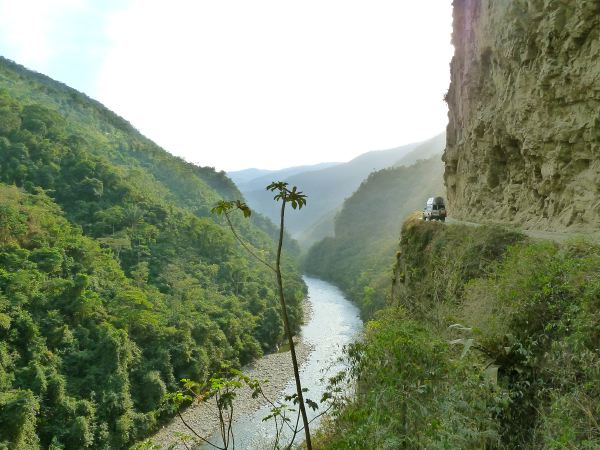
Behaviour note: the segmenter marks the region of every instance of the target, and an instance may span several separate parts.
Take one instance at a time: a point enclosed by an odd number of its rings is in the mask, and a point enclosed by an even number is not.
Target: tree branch
[[[198,434],[183,418],[179,410],[177,413],[180,419],[186,428],[188,428],[197,438],[215,448],[220,450],[224,450],[226,449],[217,446]]]
[[[230,219],[229,214],[226,210],[224,214],[229,227],[237,241],[243,246],[245,250],[249,253],[255,258],[269,268],[274,272],[276,272],[276,268],[267,261],[262,258],[252,250],[250,246],[239,236],[234,227]]]

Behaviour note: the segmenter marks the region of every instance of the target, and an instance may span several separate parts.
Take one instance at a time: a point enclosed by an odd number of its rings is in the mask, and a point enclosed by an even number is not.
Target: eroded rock
[[[600,0],[561,1],[557,0],[455,0],[453,42],[456,50],[451,65],[451,83],[447,98],[449,106],[445,177],[449,207],[454,217],[466,220],[514,222],[529,228],[548,230],[591,230],[600,228]]]

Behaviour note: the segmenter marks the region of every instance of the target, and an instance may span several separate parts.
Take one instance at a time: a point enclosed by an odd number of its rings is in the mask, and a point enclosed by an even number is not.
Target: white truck
[[[431,220],[438,220],[445,221],[447,213],[445,208],[444,199],[441,197],[432,197],[427,200],[426,206],[423,212],[422,218],[426,221]]]

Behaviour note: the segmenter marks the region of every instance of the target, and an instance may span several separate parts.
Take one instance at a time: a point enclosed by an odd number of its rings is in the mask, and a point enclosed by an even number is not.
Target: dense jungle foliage
[[[385,305],[386,298],[389,297],[391,272],[398,243],[400,225],[411,212],[423,208],[428,197],[443,192],[442,178],[443,164],[438,154],[426,160],[420,161],[409,167],[397,167],[374,172],[362,183],[357,191],[345,201],[342,209],[335,219],[335,237],[328,237],[313,245],[308,252],[304,262],[305,270],[309,273],[332,282],[342,288],[361,309],[363,316],[367,318]]]
[[[404,224],[395,272],[393,304],[383,310],[368,324],[365,341],[354,346],[349,355],[358,385],[356,398],[338,411],[334,422],[321,433],[319,447],[331,449],[363,448],[396,449],[600,449],[600,247],[585,241],[574,241],[563,244],[529,240],[517,233],[493,227],[473,228],[424,222],[414,218]]]
[[[161,401],[164,392],[177,389],[181,378],[205,380],[226,361],[237,367],[276,347],[283,337],[274,277],[241,250],[223,223],[210,216],[210,208],[221,198],[240,198],[239,192],[225,174],[190,164],[165,152],[101,105],[67,87],[0,58],[0,448],[21,449],[50,448],[121,449],[152,431],[171,412]],[[238,230],[250,244],[273,255],[275,227],[255,214],[250,222],[234,216]],[[293,329],[298,331],[305,287],[290,259],[285,264],[287,298]]]

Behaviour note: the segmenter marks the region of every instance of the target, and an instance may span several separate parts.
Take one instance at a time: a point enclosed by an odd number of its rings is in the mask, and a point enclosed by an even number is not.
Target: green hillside
[[[336,412],[334,422],[323,430],[315,448],[326,449],[584,449],[600,449],[599,404],[600,392],[600,247],[584,241],[572,241],[561,244],[529,240],[518,232],[491,226],[472,227],[425,222],[416,217],[405,222],[393,274],[392,302],[367,324],[365,340],[352,346],[348,355],[353,368],[350,373],[358,385],[355,397]]]
[[[433,156],[442,154],[446,145],[446,133],[444,132],[421,143],[416,148],[399,159],[394,165],[394,167],[407,166],[414,164],[418,161],[423,159],[427,159]]]
[[[225,174],[190,164],[172,156],[138,133],[131,125],[88,97],[44,76],[29,71],[5,59],[0,62],[0,448],[20,449],[51,448],[123,448],[150,432],[170,411],[160,402],[164,392],[176,389],[181,378],[205,379],[224,362],[239,366],[277,346],[283,333],[272,275],[248,259],[223,224],[210,216],[209,210],[219,198],[240,198],[240,194]],[[250,221],[235,218],[244,238],[257,248],[272,251],[274,227],[258,215]],[[291,261],[285,262],[293,328],[298,330],[305,287]]]
[[[437,154],[440,158],[445,145],[445,132],[421,143],[407,153],[398,160],[391,164],[390,156],[396,157],[393,152],[389,153],[384,152],[385,160],[389,167],[394,167],[409,166],[415,164],[417,161],[430,158]],[[316,243],[327,237],[334,237],[335,218],[341,209],[343,204],[339,204],[336,208],[325,213],[307,228],[296,234],[296,237],[301,244],[303,249],[309,249]],[[377,154],[379,152],[372,152],[364,155],[368,157],[373,153]]]
[[[428,197],[442,193],[443,189],[442,179],[443,165],[439,154],[409,167],[401,167],[386,169],[373,173],[362,183],[357,191],[345,201],[341,210],[335,218],[335,237],[328,237],[313,245],[308,252],[304,262],[305,270],[309,273],[337,284],[357,302],[365,316],[369,316],[384,305],[389,288],[390,271],[393,264],[402,221],[413,211],[422,209]]]

